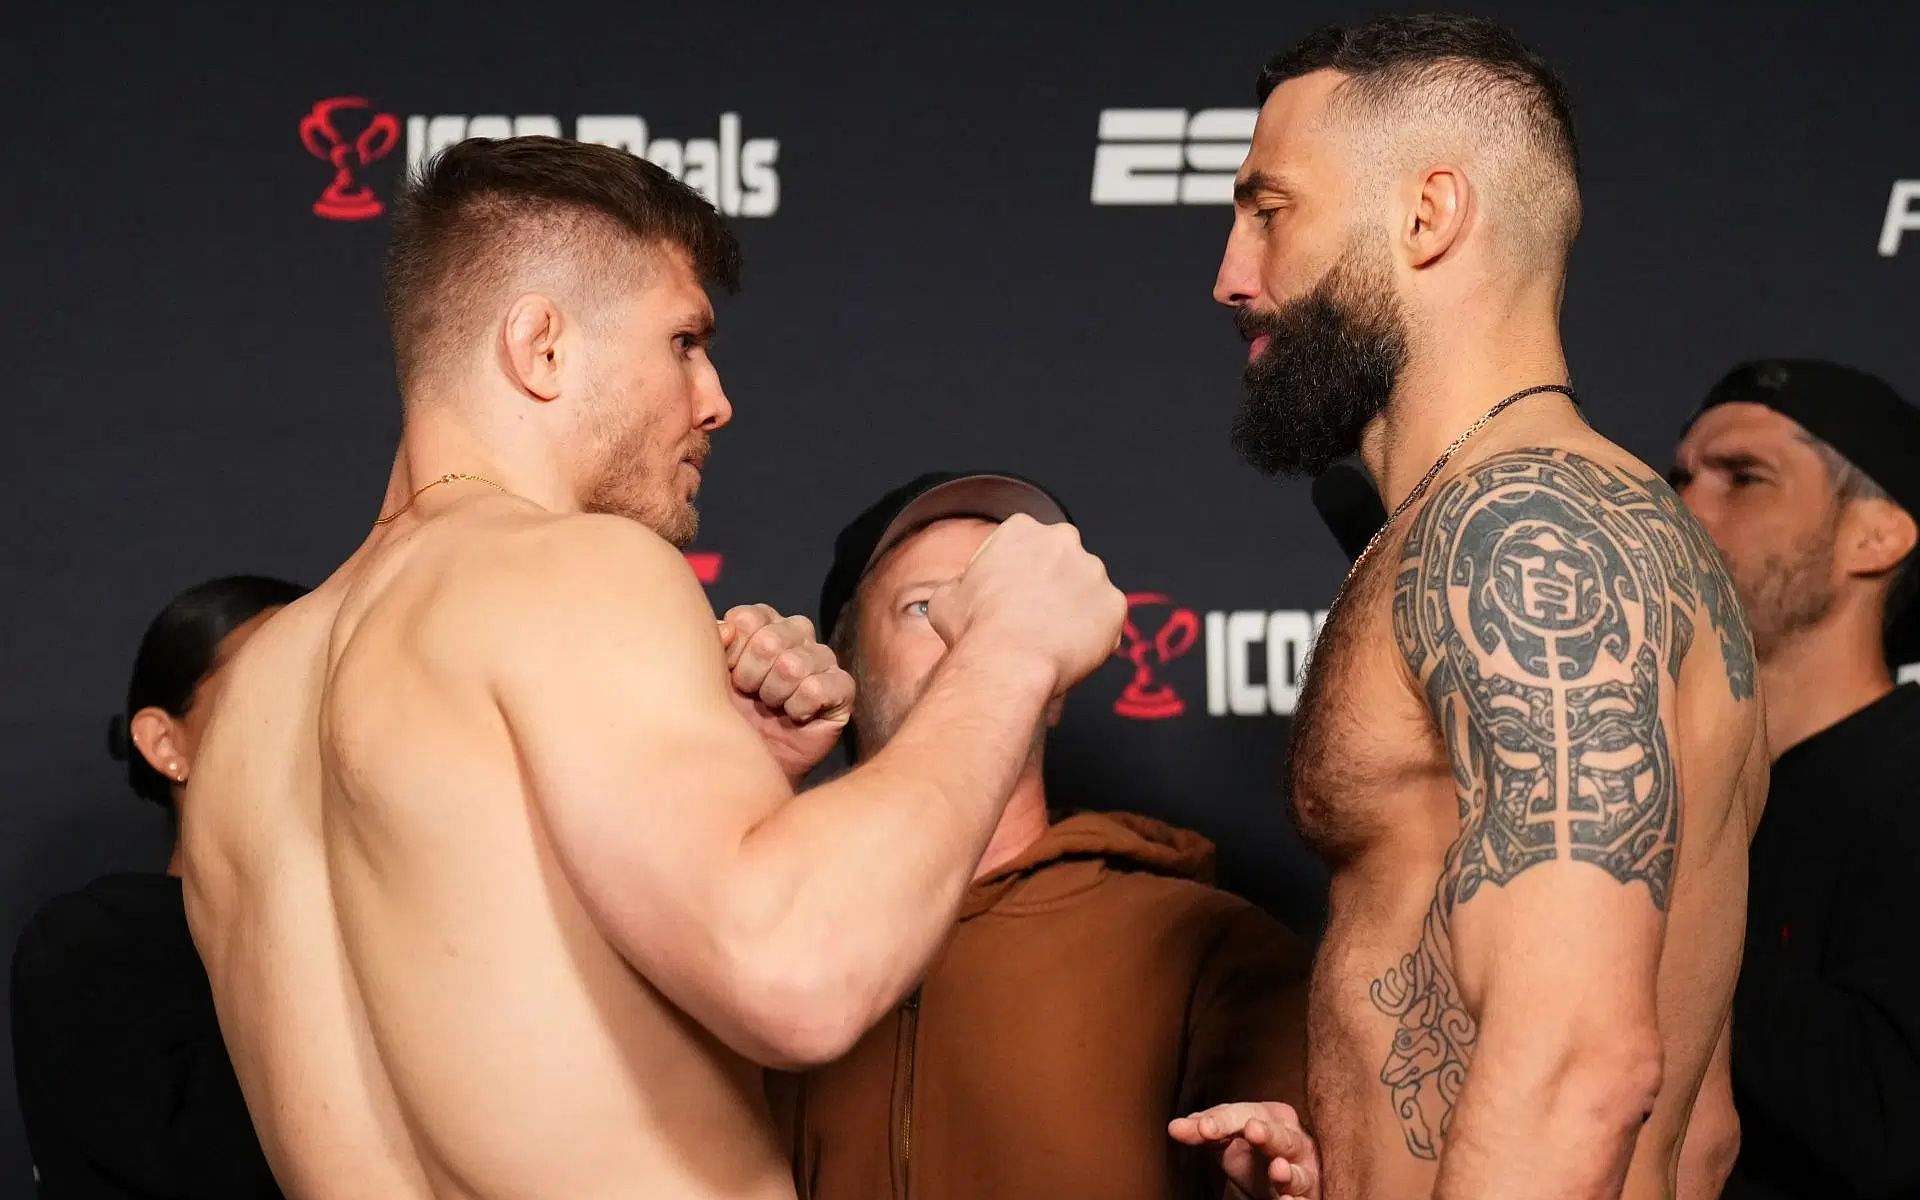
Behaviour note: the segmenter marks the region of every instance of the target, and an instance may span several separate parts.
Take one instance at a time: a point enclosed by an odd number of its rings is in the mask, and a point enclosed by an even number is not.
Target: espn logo
[[[1257,109],[1204,109],[1190,115],[1183,109],[1107,109],[1100,114],[1091,190],[1093,205],[1231,204],[1234,177],[1246,154],[1257,115]]]

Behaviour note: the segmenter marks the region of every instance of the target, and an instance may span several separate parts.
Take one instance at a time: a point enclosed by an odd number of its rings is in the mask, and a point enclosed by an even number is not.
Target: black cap
[[[929,472],[885,494],[845,526],[835,538],[833,562],[822,585],[819,614],[819,638],[829,640],[842,609],[852,598],[861,579],[884,554],[911,533],[935,521],[959,517],[973,517],[997,522],[1022,512],[1047,525],[1071,520],[1065,506],[1040,484],[1007,471]]]
[[[1751,403],[1771,408],[1792,420],[1845,458],[1916,518],[1920,518],[1920,409],[1909,404],[1889,385],[1871,374],[1823,360],[1773,359],[1741,364],[1715,385],[1688,423],[1688,429],[1705,410],[1727,403]]]

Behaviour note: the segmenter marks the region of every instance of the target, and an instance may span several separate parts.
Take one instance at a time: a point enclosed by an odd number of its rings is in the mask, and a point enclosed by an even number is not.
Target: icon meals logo
[[[1133,664],[1134,674],[1112,707],[1117,715],[1137,719],[1161,719],[1180,716],[1187,706],[1171,685],[1156,680],[1154,670],[1191,651],[1200,634],[1200,621],[1191,610],[1174,606],[1167,596],[1157,593],[1133,593],[1126,596],[1128,611],[1123,627],[1123,644],[1115,653]]]
[[[692,187],[728,217],[768,217],[780,206],[779,139],[747,136],[740,113],[720,113],[710,137],[661,137],[641,116],[628,114],[586,114],[573,119],[573,139],[615,147],[649,160]],[[317,102],[300,122],[299,137],[309,153],[332,167],[335,175],[313,207],[314,214],[328,220],[357,221],[381,215],[385,205],[360,177],[367,165],[389,154],[399,142],[402,122],[391,113],[367,114],[372,106],[365,98],[342,95]],[[566,136],[560,118],[543,114],[502,115],[418,114],[404,118],[407,169],[416,170],[434,153],[468,137]]]
[[[639,115],[588,114],[574,119],[573,139],[616,147],[657,164],[699,192],[727,217],[766,217],[776,213],[780,199],[780,177],[776,166],[781,143],[775,138],[745,137],[742,116],[730,111],[717,117],[717,137],[662,137]],[[410,170],[436,152],[465,138],[535,135],[564,137],[558,117],[535,114],[518,116],[442,114],[407,118],[407,157]]]
[[[332,180],[311,207],[314,214],[325,219],[345,221],[363,220],[379,215],[384,207],[371,188],[358,180],[357,173],[367,165],[387,155],[398,141],[399,127],[393,114],[373,113],[370,120],[360,115],[372,107],[366,99],[354,96],[338,96],[316,102],[299,124],[299,138],[310,154],[330,164],[334,171]],[[343,114],[355,115],[346,119],[363,122],[351,138],[340,128]]]
[[[1185,715],[1191,708],[1175,683],[1166,678],[1173,663],[1204,645],[1206,715],[1214,717],[1291,716],[1297,707],[1311,649],[1325,621],[1325,610],[1213,611],[1200,615],[1162,593],[1136,592],[1127,594],[1128,610],[1120,645],[1113,656],[1132,665],[1132,674],[1111,706],[1116,716],[1134,720],[1161,720]]]
[[[1257,109],[1205,109],[1189,114],[1185,109],[1137,109],[1109,108],[1100,113],[1091,191],[1093,205],[1231,204],[1234,177],[1246,155],[1257,115]]]

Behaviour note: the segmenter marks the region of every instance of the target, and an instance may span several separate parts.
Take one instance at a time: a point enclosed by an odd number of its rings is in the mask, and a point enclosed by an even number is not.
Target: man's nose
[[[704,431],[711,432],[729,424],[734,411],[716,372],[712,376],[710,384],[703,389],[702,404],[699,413],[698,427]]]
[[[1717,526],[1720,515],[1719,506],[1713,489],[1704,487],[1700,477],[1683,478],[1675,487],[1675,492],[1682,504],[1715,542],[1719,541]]]
[[[1236,226],[1230,233],[1211,294],[1217,303],[1234,308],[1242,307],[1254,300],[1259,294],[1259,282],[1256,256],[1236,221]]]
[[[1698,501],[1700,497],[1699,478],[1695,475],[1686,475],[1673,482],[1673,490],[1684,506],[1695,512],[1698,518]]]

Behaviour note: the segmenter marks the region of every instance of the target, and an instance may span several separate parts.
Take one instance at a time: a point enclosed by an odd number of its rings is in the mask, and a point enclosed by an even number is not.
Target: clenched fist
[[[1169,1132],[1175,1140],[1191,1146],[1217,1146],[1222,1170],[1232,1187],[1250,1200],[1278,1200],[1285,1197],[1319,1198],[1320,1175],[1315,1142],[1303,1129],[1296,1110],[1281,1102],[1223,1104],[1170,1122]]]
[[[783,616],[766,604],[731,608],[718,623],[737,710],[759,734],[789,779],[798,780],[829,754],[851,716],[854,693],[852,676],[840,668],[831,649],[815,640],[814,627],[806,616]]]
[[[1033,656],[1053,670],[1055,695],[1062,694],[1104,662],[1118,643],[1127,606],[1123,595],[1109,580],[1103,562],[1082,548],[1076,528],[1064,523],[1044,525],[1023,513],[1004,520],[980,547],[962,575],[934,592],[928,604],[929,621],[950,647],[964,638],[990,639],[988,644],[1005,653]]]

